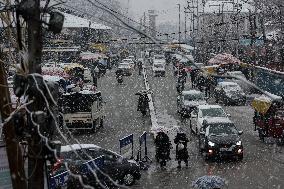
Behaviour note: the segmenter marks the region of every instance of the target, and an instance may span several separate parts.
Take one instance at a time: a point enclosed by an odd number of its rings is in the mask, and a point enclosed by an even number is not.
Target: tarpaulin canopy
[[[265,114],[269,109],[272,104],[272,100],[269,98],[263,95],[259,97],[254,99],[252,102],[252,107],[258,112],[262,114]]]

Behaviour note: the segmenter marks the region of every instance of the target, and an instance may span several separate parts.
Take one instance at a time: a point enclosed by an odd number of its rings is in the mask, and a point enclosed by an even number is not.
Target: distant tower
[[[156,10],[148,10],[149,18],[150,36],[151,35],[152,37],[156,37],[156,17],[158,16],[155,11]]]

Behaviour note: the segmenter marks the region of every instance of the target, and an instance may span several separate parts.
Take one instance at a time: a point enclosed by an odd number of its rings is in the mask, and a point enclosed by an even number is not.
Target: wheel
[[[190,118],[190,130],[193,131],[191,120]]]
[[[196,126],[195,129],[195,134],[198,135],[198,130]]]
[[[239,155],[238,154],[237,159],[238,161],[242,161],[243,159],[243,154]]]
[[[131,186],[135,183],[135,179],[133,174],[131,173],[126,173],[123,178],[122,181],[123,179],[123,184],[127,186]]]

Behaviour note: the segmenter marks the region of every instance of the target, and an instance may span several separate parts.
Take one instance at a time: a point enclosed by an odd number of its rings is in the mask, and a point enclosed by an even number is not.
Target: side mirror
[[[231,114],[227,114],[227,117],[231,117]]]
[[[243,133],[243,131],[238,131],[238,135],[242,135]]]

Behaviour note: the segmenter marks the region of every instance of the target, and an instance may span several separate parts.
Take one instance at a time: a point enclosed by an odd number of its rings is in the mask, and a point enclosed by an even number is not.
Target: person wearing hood
[[[187,148],[187,144],[189,141],[185,133],[181,132],[178,132],[174,140],[174,142],[176,145],[176,159],[178,162],[178,168],[181,168],[181,161],[184,161],[187,168],[188,166],[188,160],[189,156]]]

